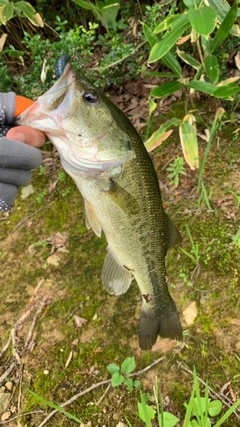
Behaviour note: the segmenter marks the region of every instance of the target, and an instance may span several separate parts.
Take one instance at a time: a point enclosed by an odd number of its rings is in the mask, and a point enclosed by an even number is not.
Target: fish
[[[164,210],[157,175],[150,157],[139,134],[124,113],[105,95],[94,86],[82,72],[73,68],[71,64],[67,62],[60,77],[49,90],[37,99],[35,103],[16,118],[16,124],[29,126],[45,132],[48,138],[58,150],[63,167],[75,182],[83,197],[86,226],[99,237],[103,231],[107,240],[107,252],[102,271],[102,284],[110,295],[120,295],[127,292],[134,278],[140,290],[142,303],[139,322],[138,335],[139,345],[142,350],[151,350],[158,337],[182,340],[182,328],[175,303],[168,290],[165,260],[168,249],[181,242],[181,235]]]

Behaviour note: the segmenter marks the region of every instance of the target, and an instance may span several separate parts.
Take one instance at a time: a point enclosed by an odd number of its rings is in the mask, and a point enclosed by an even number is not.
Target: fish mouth
[[[62,132],[62,130],[59,126],[64,117],[63,113],[66,101],[64,104],[64,99],[67,93],[71,94],[71,88],[74,84],[76,79],[76,74],[70,64],[67,64],[62,75],[49,90],[38,98],[36,102],[19,115],[15,117],[14,124],[19,125],[23,125],[40,130],[46,133],[50,133]],[[61,104],[61,110],[59,108]]]

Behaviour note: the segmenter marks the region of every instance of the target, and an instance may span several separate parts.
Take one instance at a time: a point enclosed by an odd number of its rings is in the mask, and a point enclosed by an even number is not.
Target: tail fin
[[[140,316],[139,331],[139,345],[142,350],[150,350],[155,343],[159,334],[163,338],[168,338],[182,340],[182,329],[181,325],[174,301],[172,299],[170,303],[167,307],[166,306],[160,314],[159,311],[147,310],[142,309]]]

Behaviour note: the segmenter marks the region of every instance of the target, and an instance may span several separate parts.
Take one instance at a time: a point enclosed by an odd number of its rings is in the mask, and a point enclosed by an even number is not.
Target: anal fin
[[[107,292],[113,295],[120,295],[126,293],[130,286],[132,280],[132,276],[130,272],[126,268],[120,265],[109,250],[105,259],[103,268],[102,273],[102,281],[103,285]]]

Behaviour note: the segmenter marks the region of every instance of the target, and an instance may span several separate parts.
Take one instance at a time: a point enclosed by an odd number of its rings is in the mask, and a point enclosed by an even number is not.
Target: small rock
[[[1,417],[1,421],[3,422],[7,420],[11,417],[11,411],[6,411]]]
[[[6,387],[8,391],[12,391],[13,387],[13,383],[10,381],[9,381],[5,383],[5,387]]]

